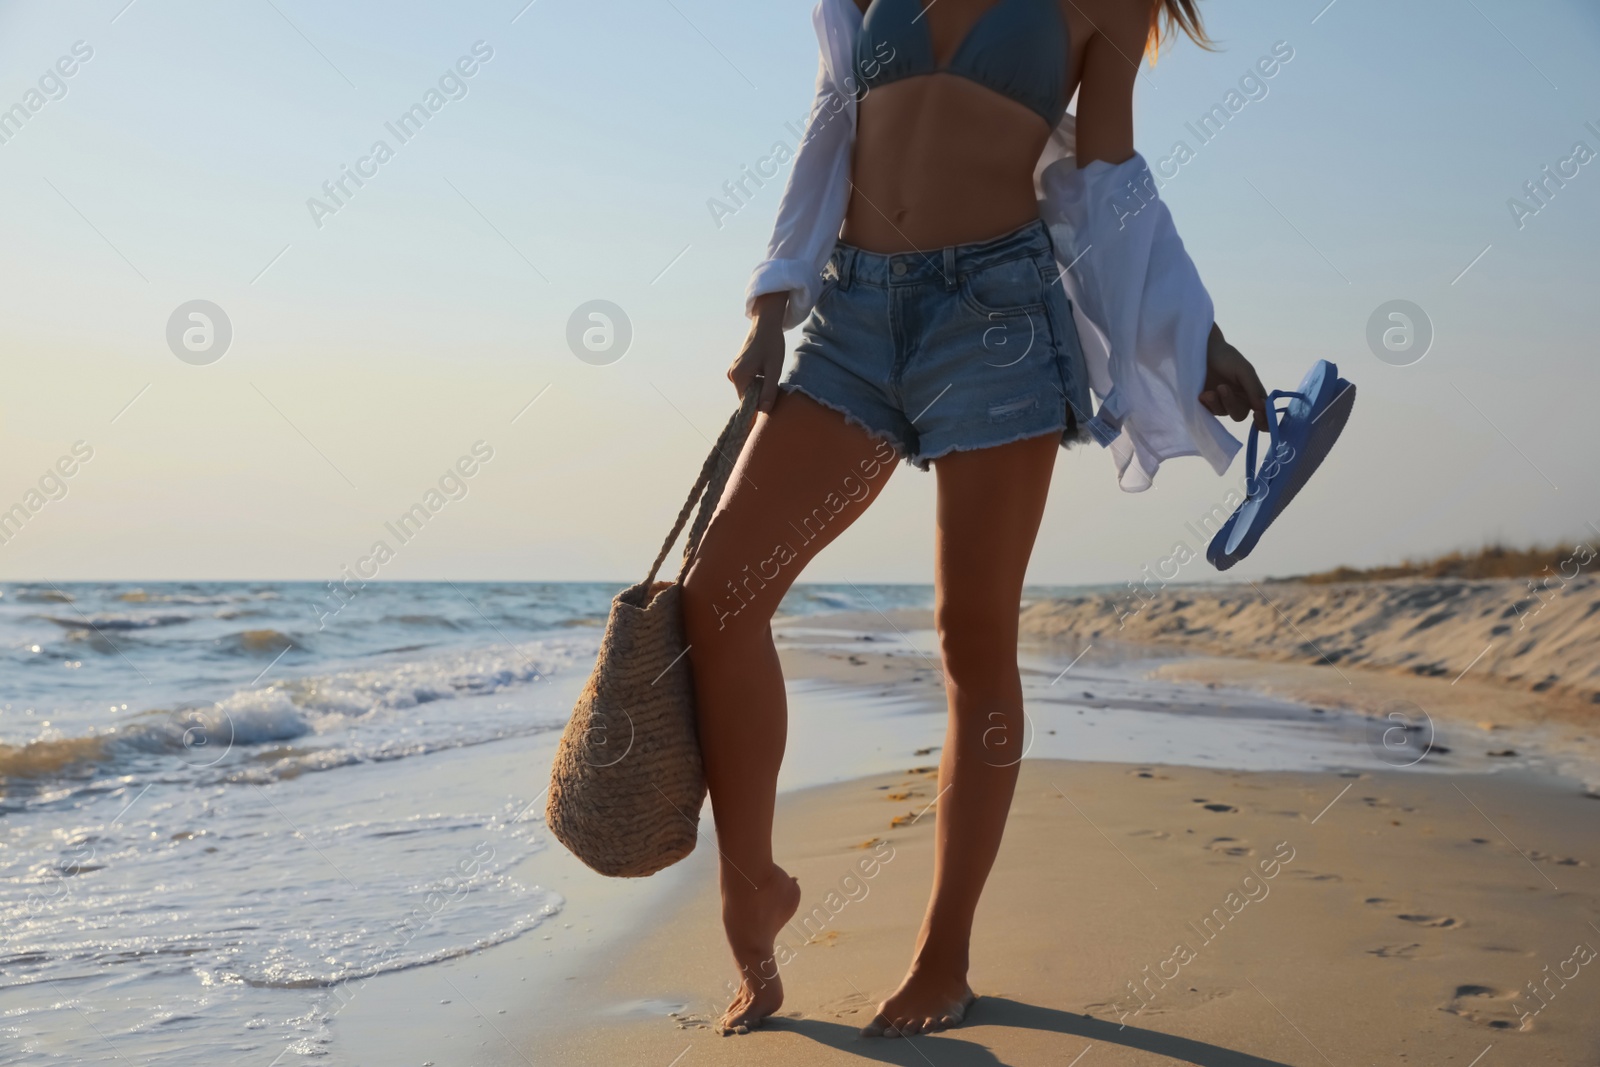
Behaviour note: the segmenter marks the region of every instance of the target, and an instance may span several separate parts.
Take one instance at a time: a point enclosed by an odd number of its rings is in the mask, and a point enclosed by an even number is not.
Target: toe
[[[881,1037],[886,1035],[887,1022],[881,1014],[874,1017],[858,1034],[863,1037]]]

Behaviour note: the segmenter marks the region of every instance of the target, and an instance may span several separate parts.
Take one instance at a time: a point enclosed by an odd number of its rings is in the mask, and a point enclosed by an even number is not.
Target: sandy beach
[[[922,771],[883,775],[790,796],[780,807],[778,837],[804,891],[801,913],[782,937],[791,949],[785,1010],[760,1034],[725,1039],[711,1029],[729,967],[718,927],[709,851],[695,856],[681,895],[600,965],[571,984],[566,1033],[521,1044],[538,1063],[845,1063],[863,1059],[906,1064],[1181,1063],[1216,1065],[1420,1063],[1592,1065],[1597,1051],[1592,966],[1600,906],[1594,800],[1529,779],[1404,774],[1287,775],[1027,760],[1009,826],[976,929],[972,982],[982,998],[961,1030],[902,1041],[856,1039],[855,1032],[902,974],[931,875],[932,818],[891,825],[932,800],[931,776]],[[656,1014],[608,1015],[604,1005],[653,1003]],[[495,1063],[524,1062],[507,1049]]]
[[[568,900],[560,919],[585,941],[548,980],[529,981],[529,959],[560,950],[527,937],[446,966],[457,973],[436,1006],[391,981],[391,997],[348,1014],[339,1036],[356,1063],[416,1062],[505,1064],[734,1063],[1072,1064],[1335,1065],[1377,1063],[1594,1065],[1600,1055],[1593,972],[1600,941],[1600,807],[1581,781],[1539,747],[1563,738],[1504,699],[1494,728],[1447,718],[1414,761],[1390,760],[1374,745],[1335,745],[1399,694],[1431,704],[1460,692],[1445,680],[1358,669],[1349,687],[1330,668],[1210,657],[1120,662],[1233,748],[1218,758],[1186,743],[1178,761],[1108,760],[1085,740],[1125,720],[1181,721],[1110,687],[1116,661],[1078,660],[1083,639],[1029,644],[1021,657],[1038,736],[1023,768],[1006,838],[979,913],[971,980],[981,999],[961,1029],[902,1041],[855,1037],[906,967],[931,879],[941,692],[926,611],[790,620],[775,627],[791,686],[791,762],[838,760],[831,782],[795,788],[793,776],[778,801],[777,852],[802,885],[801,910],[780,938],[786,1005],[762,1032],[725,1038],[713,1028],[733,973],[719,927],[709,815],[700,849],[684,863],[645,883],[605,883],[563,855],[565,878],[544,880]],[[854,776],[848,721],[817,718],[849,700],[901,702],[886,721],[904,742],[876,746],[898,769]],[[1249,753],[1250,741],[1281,727],[1312,757],[1301,770],[1241,769],[1294,761],[1278,748]],[[1335,685],[1363,693],[1343,706],[1300,703]],[[1074,705],[1051,709],[1052,679],[1075,679]],[[1472,699],[1487,708],[1510,691],[1485,678]],[[1096,704],[1135,706],[1095,728]],[[1257,704],[1250,693],[1276,689],[1282,697]]]

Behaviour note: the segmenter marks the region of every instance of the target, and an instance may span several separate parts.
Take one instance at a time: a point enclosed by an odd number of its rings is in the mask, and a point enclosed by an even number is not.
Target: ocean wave
[[[99,630],[127,631],[176,625],[193,621],[195,616],[187,614],[139,615],[116,613],[100,613],[92,615],[83,615],[72,617],[42,615],[34,616],[70,631],[82,630],[87,627]]]
[[[432,734],[375,735],[376,739],[331,737],[351,723],[436,702],[495,693],[542,681],[575,662],[588,646],[535,642],[522,646],[481,649],[288,680],[234,692],[209,706],[149,710],[110,731],[75,737],[45,737],[21,744],[0,744],[0,797],[37,791],[20,783],[89,778],[109,767],[142,757],[175,757],[190,768],[215,768],[229,758],[225,780],[254,781],[275,779],[362,762],[384,761],[559,728],[559,720],[518,718],[508,723],[434,723]],[[324,746],[260,758],[252,747],[295,740],[310,735],[329,736]]]
[[[410,954],[399,954],[388,960],[344,965],[336,972],[312,971],[299,962],[270,964],[261,974],[222,974],[223,980],[234,980],[255,988],[282,989],[312,989],[331,988],[381,975],[410,970],[470,955],[514,939],[538,926],[546,918],[560,912],[559,895],[547,892],[547,898],[538,911],[521,915],[501,929],[447,946]]]
[[[410,614],[387,615],[383,617],[382,622],[389,623],[396,623],[407,626],[425,626],[446,628],[454,630],[460,628],[457,623],[441,615],[412,613]]]
[[[328,715],[361,716],[375,711],[405,709],[440,700],[494,693],[504,689],[536,682],[573,663],[578,649],[542,641],[512,648],[479,649],[420,660],[407,661],[280,682],[270,688],[283,691],[300,708]],[[220,702],[225,709],[237,701],[250,702],[257,690],[244,690]]]
[[[55,589],[41,589],[23,588],[17,590],[13,595],[13,599],[19,602],[30,603],[70,603],[75,600],[71,595],[63,591]]]
[[[818,590],[806,590],[804,594],[806,602],[835,610],[857,610],[861,605],[861,600],[844,594]]]
[[[278,592],[269,590],[212,594],[152,592],[139,588],[120,593],[114,599],[126,603],[162,603],[188,605],[219,605],[246,602],[256,600],[280,600]]]
[[[106,756],[106,748],[109,738],[104,735],[41,740],[21,745],[0,744],[0,796],[5,794],[5,780],[16,778],[28,779],[59,776],[70,768],[103,762]]]
[[[229,769],[222,780],[228,783],[262,785],[355,765],[384,763],[558,730],[566,724],[562,721],[543,720],[466,735],[460,735],[430,740],[383,738],[373,745],[355,737],[343,743],[321,748],[275,748],[255,753],[248,763]]]
[[[230,634],[218,641],[218,645],[231,651],[247,655],[274,655],[289,649],[300,649],[304,647],[302,643],[289,635],[275,629],[264,628],[241,631]]]
[[[84,777],[106,765],[143,755],[181,755],[190,764],[213,762],[212,755],[233,745],[253,745],[293,739],[312,732],[312,725],[287,699],[265,700],[258,707],[225,709],[220,705],[189,710],[145,712],[136,720],[104,733],[86,736],[41,739],[19,745],[0,744],[0,795],[7,795],[10,783],[19,780]]]

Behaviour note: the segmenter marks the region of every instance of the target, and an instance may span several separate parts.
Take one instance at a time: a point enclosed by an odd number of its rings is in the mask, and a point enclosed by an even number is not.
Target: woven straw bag
[[[563,733],[553,765],[545,818],[556,838],[592,869],[609,876],[642,878],[686,857],[696,846],[700,809],[707,793],[697,736],[692,679],[680,609],[680,588],[753,422],[760,390],[757,380],[723,430],[646,578],[615,595],[594,670]],[[698,503],[676,580],[655,581],[656,574]]]

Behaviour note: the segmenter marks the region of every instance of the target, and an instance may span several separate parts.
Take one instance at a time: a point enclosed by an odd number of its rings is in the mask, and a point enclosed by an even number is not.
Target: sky
[[[0,512],[22,502],[30,517],[0,544],[0,580],[335,579],[381,539],[394,549],[382,579],[636,580],[643,575],[736,396],[723,375],[745,334],[742,290],[769,237],[782,175],[729,212],[713,210],[726,184],[793,134],[809,108],[818,55],[809,2],[477,0],[432,4],[285,0],[0,3],[0,107],[26,113],[0,122]],[[1292,388],[1316,358],[1330,358],[1359,388],[1353,417],[1332,456],[1231,579],[1380,563],[1481,544],[1600,537],[1596,259],[1600,214],[1600,154],[1600,12],[1579,1],[1202,0],[1218,52],[1178,42],[1138,79],[1135,134],[1230,337],[1274,388]],[[1199,459],[1172,460],[1143,495],[1119,491],[1110,454],[1093,446],[1061,452],[1028,578],[1035,583],[1125,583],[1197,540],[1187,527],[1240,483],[1242,458],[1221,478]],[[925,582],[932,576],[934,477],[902,464],[873,508],[807,569],[805,581]],[[580,359],[568,339],[575,313],[597,299],[623,309],[631,336],[621,358]],[[1397,299],[1419,307],[1428,325],[1400,355],[1368,343],[1368,320]],[[403,544],[387,530],[416,503],[441,505]],[[1206,140],[1190,127],[1233,92],[1234,113]],[[431,90],[435,107],[420,128],[396,126]],[[1203,559],[1184,565],[1177,581],[1216,578]],[[1282,60],[1271,78],[1248,77],[1274,51]]]

